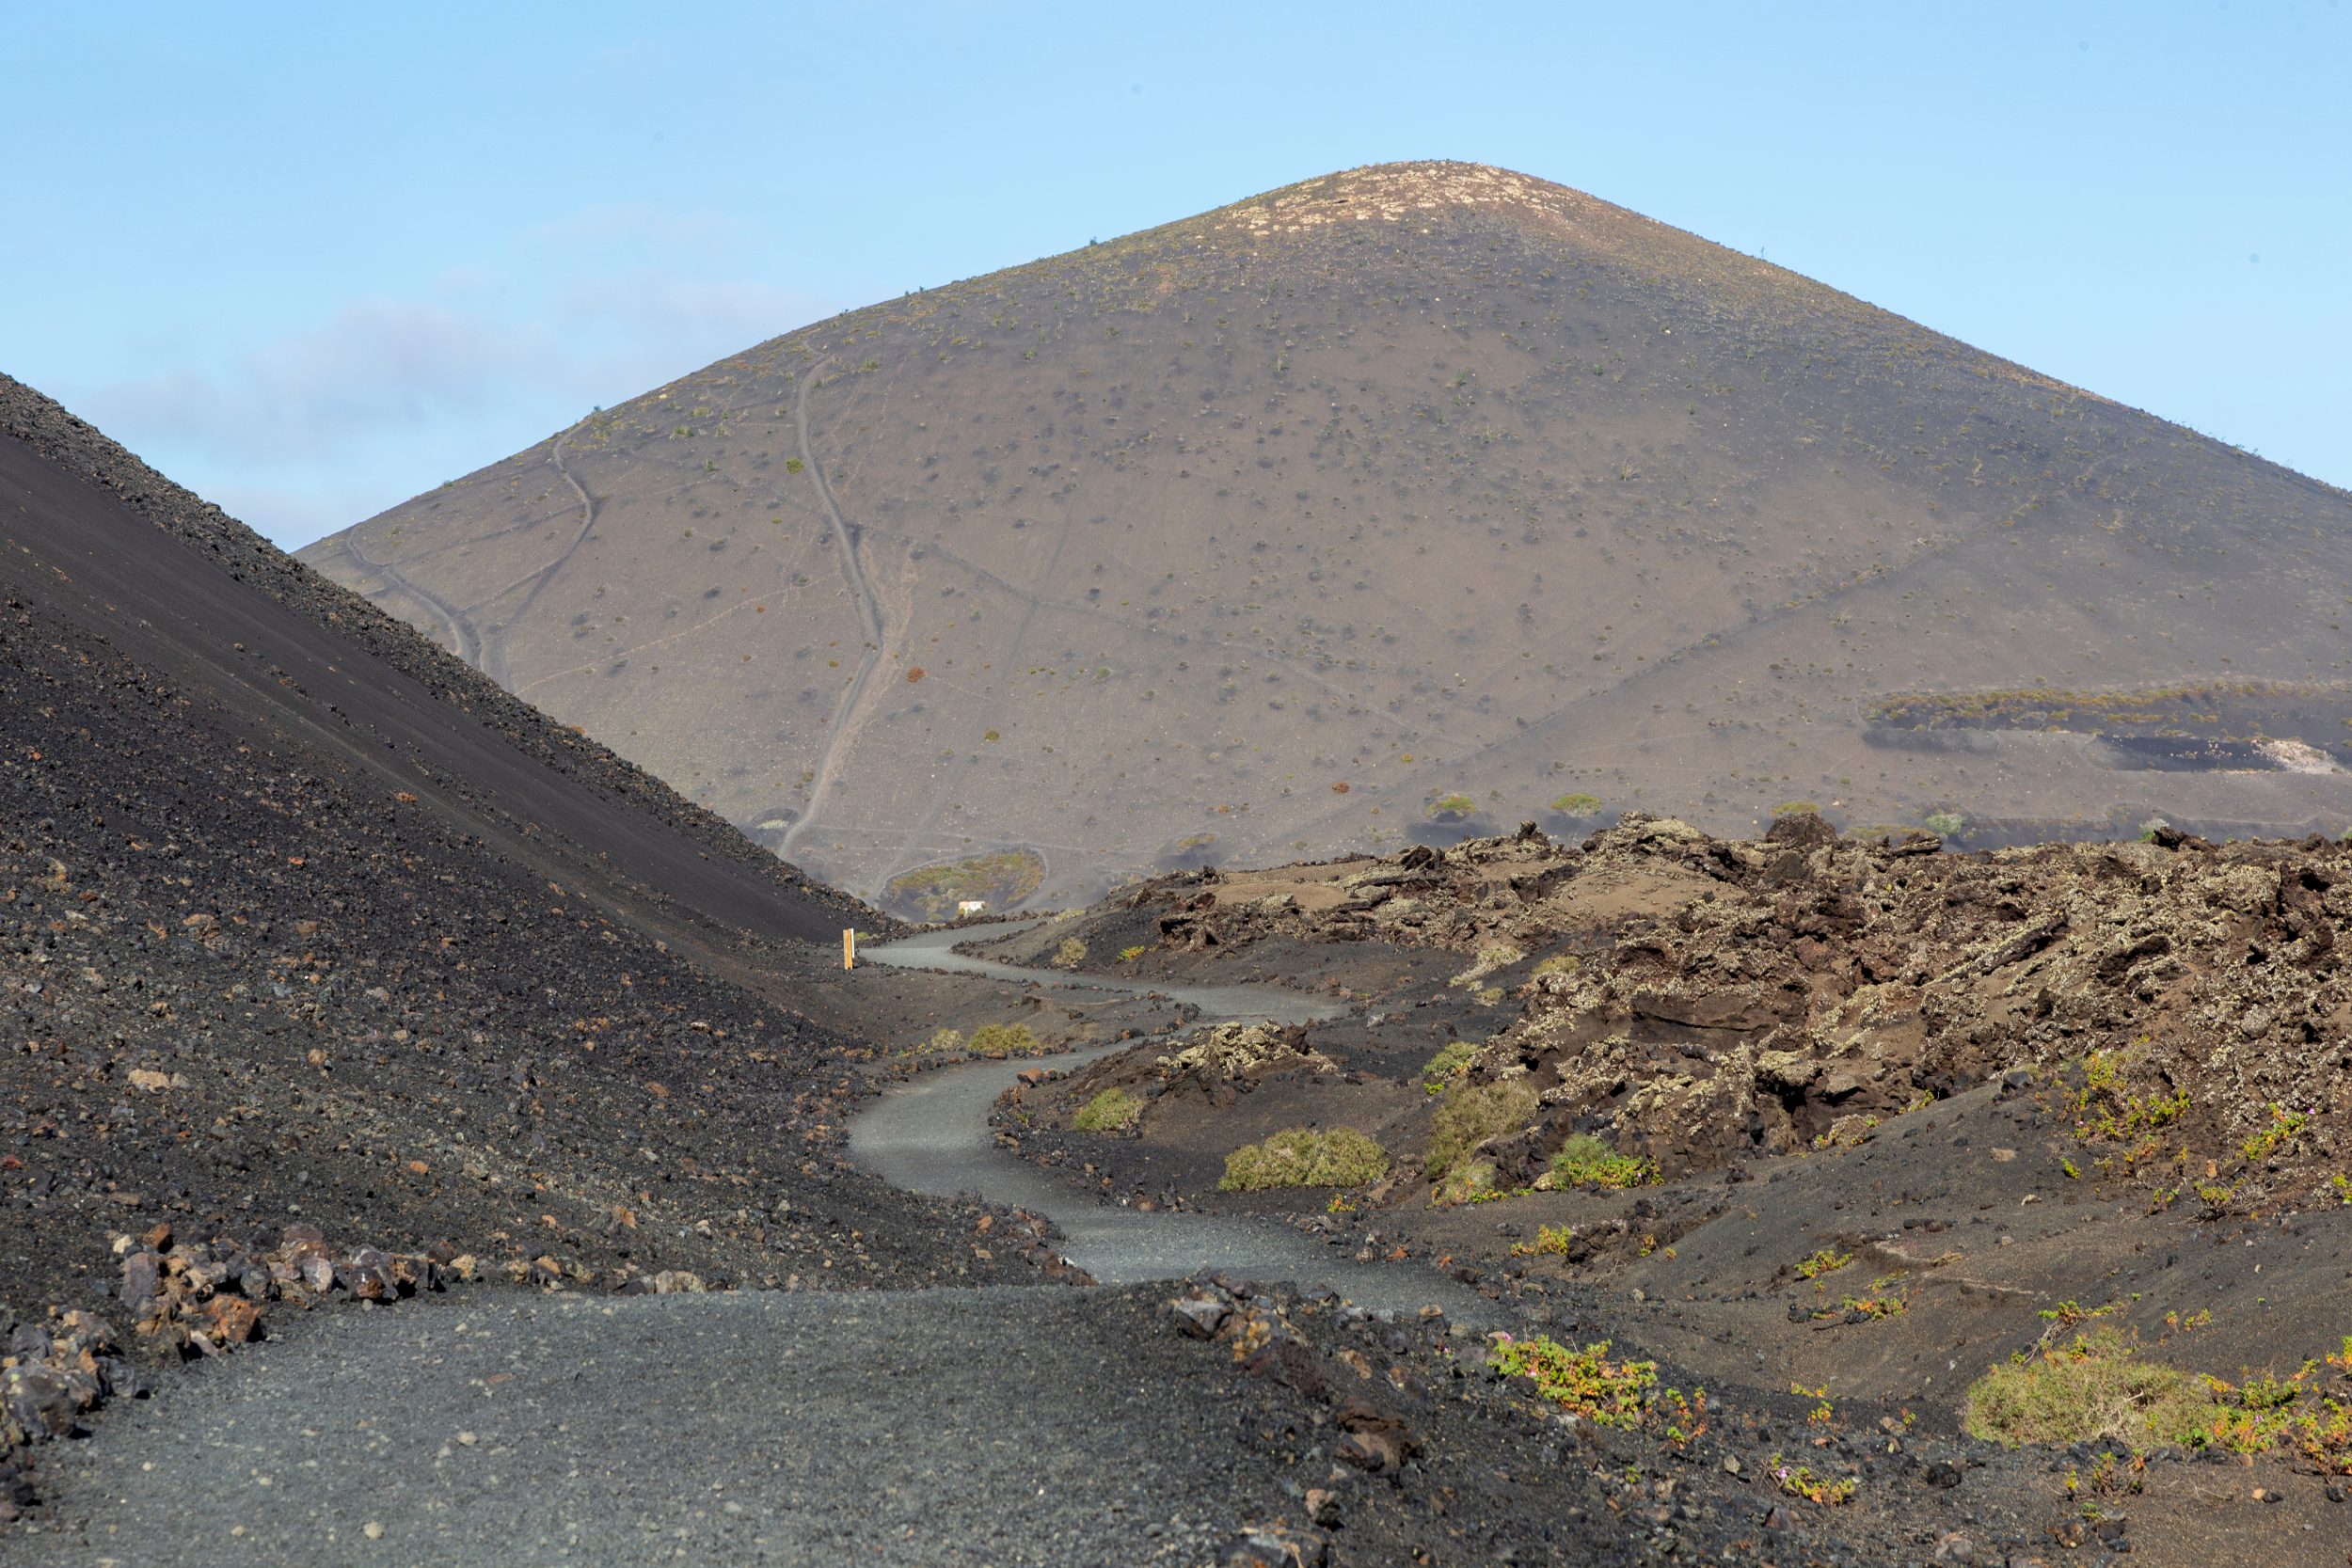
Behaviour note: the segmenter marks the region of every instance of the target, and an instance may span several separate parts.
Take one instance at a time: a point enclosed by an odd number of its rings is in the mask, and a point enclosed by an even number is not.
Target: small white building
[[[984,899],[965,899],[958,901],[957,913],[959,918],[984,913],[988,905]]]

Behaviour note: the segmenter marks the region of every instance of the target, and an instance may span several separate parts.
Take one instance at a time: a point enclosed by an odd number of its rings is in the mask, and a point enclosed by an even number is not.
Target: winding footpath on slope
[[[624,1298],[477,1292],[354,1313],[175,1378],[161,1399],[119,1405],[95,1442],[55,1446],[44,1465],[57,1502],[55,1519],[0,1535],[0,1562],[97,1568],[167,1560],[182,1567],[430,1562],[451,1568],[552,1563],[877,1564],[934,1568],[1050,1562],[1198,1563],[1237,1519],[1269,1504],[1265,1465],[1232,1438],[1229,1366],[1169,1334],[1154,1305],[1108,1289],[1001,1287],[887,1292],[744,1292]],[[1483,1297],[1416,1266],[1359,1265],[1288,1227],[1195,1213],[1142,1212],[1105,1204],[996,1147],[986,1117],[1023,1061],[946,1068],[889,1090],[851,1123],[852,1155],[880,1177],[930,1193],[973,1192],[1031,1210],[1062,1227],[1064,1253],[1108,1286],[1174,1278],[1203,1267],[1333,1289],[1375,1311],[1439,1304],[1467,1326],[1493,1317]],[[1311,1022],[1337,1009],[1277,987],[1142,987],[1009,966],[950,952],[965,932],[948,929],[867,951],[872,961],[1162,997],[1222,1018]]]
[[[874,670],[883,656],[883,631],[880,609],[858,555],[856,532],[843,517],[811,443],[807,412],[808,391],[825,359],[808,367],[800,378],[795,398],[794,418],[802,459],[814,485],[841,557],[844,578],[856,599],[867,649],[835,710],[809,790],[806,808],[787,830],[776,851],[780,858],[789,858],[801,835],[817,817],[838,770],[853,719]]]
[[[429,609],[443,622],[454,656],[469,664],[483,669],[481,636],[465,611],[411,579],[393,565],[376,562],[363,552],[356,531],[334,542],[363,572],[374,575],[395,592],[405,594]]]
[[[529,584],[521,601],[494,626],[495,637],[486,644],[485,673],[510,690],[515,689],[505,659],[505,629],[519,621],[547,585],[570,560],[594,530],[597,516],[596,503],[586,488],[563,462],[563,443],[584,420],[558,433],[550,442],[548,463],[575,494],[580,508],[580,522],[573,536],[561,552],[532,574],[498,591],[489,603],[522,585]]]
[[[1371,1310],[1411,1311],[1425,1304],[1441,1304],[1457,1321],[1479,1323],[1494,1316],[1484,1297],[1422,1269],[1360,1263],[1283,1225],[1185,1212],[1141,1212],[1104,1202],[1057,1173],[1032,1164],[996,1145],[987,1118],[997,1097],[1039,1059],[970,1063],[930,1072],[893,1089],[850,1122],[850,1140],[853,1160],[897,1185],[939,1196],[973,1193],[1045,1216],[1063,1232],[1057,1249],[1106,1286],[1178,1278],[1208,1266],[1253,1278],[1326,1285]],[[1197,1007],[1202,1022],[1251,1020],[1300,1024],[1338,1016],[1339,1007],[1273,986],[1136,986],[1099,976],[1052,974],[961,955],[950,950],[966,930],[931,931],[861,954],[868,961],[1137,995],[1156,995]],[[1136,1045],[1131,1040],[1042,1061],[1076,1066]]]

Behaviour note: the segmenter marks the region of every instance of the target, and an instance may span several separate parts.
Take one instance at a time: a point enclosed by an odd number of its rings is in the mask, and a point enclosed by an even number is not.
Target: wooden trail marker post
[[[853,927],[843,930],[843,958],[845,972],[854,968],[856,933]]]

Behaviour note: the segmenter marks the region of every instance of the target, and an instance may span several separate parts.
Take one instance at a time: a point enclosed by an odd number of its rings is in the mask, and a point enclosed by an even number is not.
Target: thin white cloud
[[[153,378],[102,388],[87,402],[96,421],[133,439],[161,437],[201,444],[218,454],[262,462],[296,449],[312,457],[336,452],[354,434],[419,426],[480,408],[515,383],[538,384],[559,374],[563,354],[543,328],[510,326],[429,301],[369,300],[346,307],[324,323],[263,343],[218,372],[181,367]]]
[[[582,280],[566,289],[554,302],[554,316],[567,325],[621,335],[645,344],[673,343],[732,352],[804,322],[808,297],[761,282],[693,279],[665,275],[653,269],[640,269],[621,277]]]
[[[495,461],[596,405],[614,404],[824,313],[821,302],[757,278],[753,232],[726,215],[613,206],[585,210],[518,234],[502,258],[453,264],[410,297],[361,298],[222,362],[167,365],[148,377],[92,388],[76,399],[81,411],[166,470],[215,476],[212,493],[276,538],[303,540],[348,524],[469,467]]]

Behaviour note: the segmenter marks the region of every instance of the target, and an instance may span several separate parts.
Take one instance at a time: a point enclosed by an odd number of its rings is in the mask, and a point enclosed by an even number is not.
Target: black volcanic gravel
[[[233,578],[376,658],[493,729],[517,751],[559,773],[577,777],[663,825],[694,839],[701,849],[869,929],[897,929],[897,923],[769,855],[719,817],[677,794],[668,784],[511,694],[401,621],[310,569],[213,504],[180,486],[39,391],[0,372],[0,436],[118,501],[122,509],[192,547]]]
[[[316,585],[323,648],[215,649],[181,661],[174,597],[249,596],[257,625],[286,617],[282,604],[235,584],[243,531],[213,512],[216,566],[153,534],[155,580],[97,597],[87,581],[148,558],[122,539],[124,494],[155,507],[197,504],[70,420],[49,449],[101,467],[105,485],[68,478],[18,441],[0,441],[0,1317],[96,1302],[113,1274],[109,1236],[169,1220],[183,1238],[265,1235],[298,1215],[340,1244],[453,1248],[497,1265],[543,1256],[604,1277],[681,1268],[711,1280],[858,1286],[1030,1274],[1002,1246],[983,1261],[963,1237],[977,1216],[896,1193],[839,1167],[834,1154],[849,1045],[776,1001],[821,953],[773,933],[837,926],[849,905],[754,863],[711,859],[717,826],[666,794],[636,787],[529,710],[521,741],[447,657],[338,591]],[[358,627],[441,689],[444,735],[416,718],[398,673],[360,648],[320,665]],[[715,978],[689,952],[765,974],[764,998]],[[451,770],[476,753],[511,770],[495,790]],[[308,573],[252,541],[261,558],[293,600]],[[40,401],[6,383],[0,402],[16,435]],[[710,912],[773,909],[767,937]],[[58,538],[114,546],[60,567]]]

